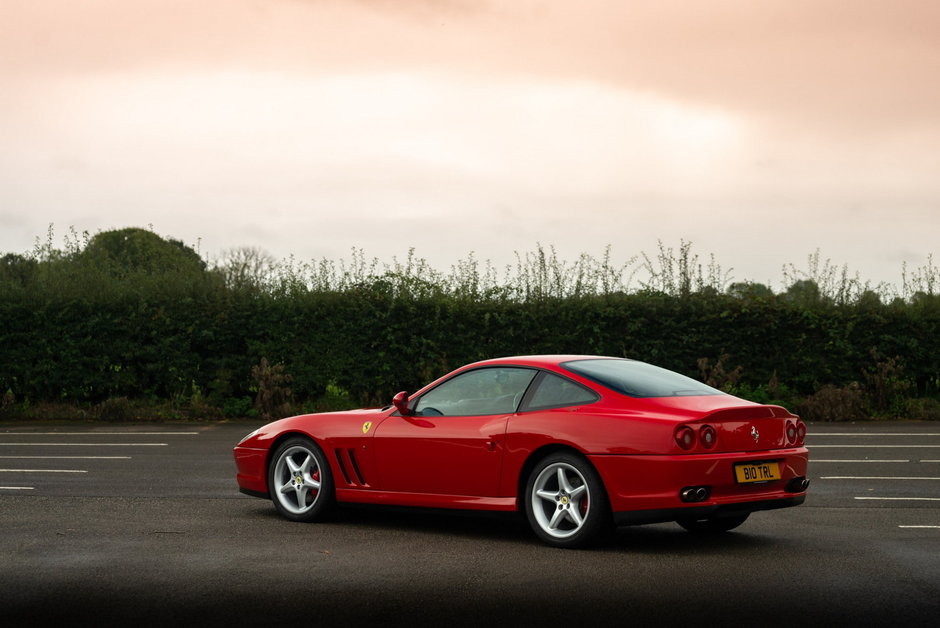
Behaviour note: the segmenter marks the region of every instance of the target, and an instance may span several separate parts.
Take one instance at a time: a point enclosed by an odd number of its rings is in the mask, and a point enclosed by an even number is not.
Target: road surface
[[[539,543],[517,516],[446,515],[398,509],[346,508],[330,523],[304,525],[280,519],[269,502],[241,495],[235,486],[231,447],[257,423],[170,424],[0,424],[0,626],[136,624],[269,625],[293,626],[482,625],[558,626],[615,625],[789,626],[796,625],[934,625],[940,615],[940,423],[811,424],[811,494],[801,507],[755,514],[737,531],[709,539],[689,534],[674,524],[625,528],[600,548],[576,551],[552,549]]]

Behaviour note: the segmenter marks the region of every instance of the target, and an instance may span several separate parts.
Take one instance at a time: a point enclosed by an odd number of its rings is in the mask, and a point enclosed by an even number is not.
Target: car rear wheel
[[[749,515],[745,514],[736,516],[699,519],[690,518],[686,519],[679,519],[677,522],[680,526],[689,531],[695,533],[723,533],[738,527],[746,521]]]
[[[601,535],[612,527],[607,496],[599,476],[591,464],[583,458],[572,453],[560,452],[548,456],[539,461],[531,471],[525,488],[525,508],[528,521],[539,538],[550,545],[567,548],[582,547],[598,540]]]
[[[280,514],[289,519],[301,522],[309,522],[321,519],[330,511],[334,503],[334,495],[332,478],[326,458],[318,446],[307,438],[297,437],[286,440],[278,447],[271,459],[268,476],[269,493],[276,508]]]

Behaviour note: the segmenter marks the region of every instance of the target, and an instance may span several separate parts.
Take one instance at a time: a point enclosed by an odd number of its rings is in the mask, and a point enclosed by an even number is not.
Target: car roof
[[[557,366],[564,362],[576,360],[593,359],[624,359],[607,356],[570,354],[549,354],[546,355],[509,356],[485,360],[467,365],[467,367],[496,366],[511,365],[541,367],[552,366]]]

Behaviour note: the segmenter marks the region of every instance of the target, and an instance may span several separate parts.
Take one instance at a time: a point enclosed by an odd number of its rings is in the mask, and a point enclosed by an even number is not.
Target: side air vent
[[[353,484],[350,480],[349,472],[348,472],[344,458],[345,458],[344,454],[345,450],[336,448],[334,452],[338,465],[346,484],[351,485]]]
[[[334,450],[334,454],[346,485],[351,486],[367,487],[368,485],[364,477],[356,456],[356,448],[343,449],[338,448]]]
[[[357,460],[356,455],[356,449],[348,449],[347,453],[357,480],[361,486],[367,486],[367,483],[364,479]]]

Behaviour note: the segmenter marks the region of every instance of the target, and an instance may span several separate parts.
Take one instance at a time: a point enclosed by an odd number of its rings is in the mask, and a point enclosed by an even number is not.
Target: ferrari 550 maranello
[[[295,416],[270,423],[246,436],[234,449],[238,483],[243,493],[270,499],[284,518],[306,522],[322,519],[338,502],[522,512],[538,537],[554,547],[579,547],[590,543],[615,526],[674,521],[691,532],[723,532],[741,525],[752,512],[800,505],[806,496],[808,452],[804,445],[806,427],[798,417],[779,406],[757,404],[730,395],[668,370],[634,360],[593,356],[531,356],[494,359],[467,365],[433,382],[411,395],[401,391],[385,408]]]

